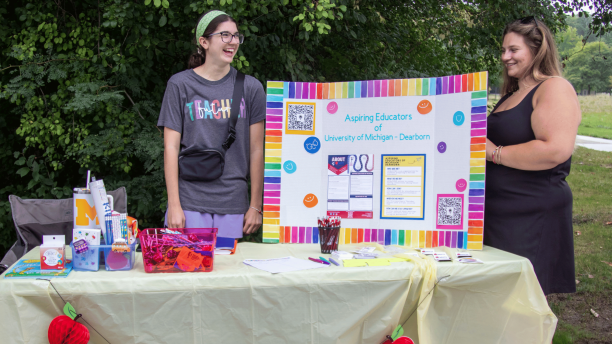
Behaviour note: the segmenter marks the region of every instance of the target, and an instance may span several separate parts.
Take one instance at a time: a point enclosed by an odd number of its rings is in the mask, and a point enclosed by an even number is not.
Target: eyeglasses
[[[526,17],[520,18],[519,20],[521,24],[529,24],[532,20],[535,24],[537,29],[538,27],[539,29],[537,18],[536,20],[535,16],[528,16]]]
[[[230,43],[232,42],[234,37],[238,39],[240,45],[244,42],[244,35],[240,33],[232,34],[230,32],[224,31],[223,32],[215,33],[208,35],[208,37],[210,37],[216,35],[220,35],[223,42],[226,43]]]

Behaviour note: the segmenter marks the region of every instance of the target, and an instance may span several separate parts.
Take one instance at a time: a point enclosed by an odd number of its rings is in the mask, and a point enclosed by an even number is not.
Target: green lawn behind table
[[[595,96],[579,96],[583,118],[578,130],[579,135],[591,136],[608,139],[612,139],[612,97],[605,95],[599,95]]]
[[[571,172],[567,180],[572,190],[574,199],[573,206],[574,240],[577,287],[577,293],[553,295],[549,298],[550,307],[557,316],[559,320],[553,344],[576,343],[612,343],[612,281],[612,221],[612,153],[590,150],[579,146],[573,154]],[[591,308],[600,316],[592,315]],[[612,121],[612,114],[608,113],[608,119]],[[608,129],[610,135],[612,129]]]

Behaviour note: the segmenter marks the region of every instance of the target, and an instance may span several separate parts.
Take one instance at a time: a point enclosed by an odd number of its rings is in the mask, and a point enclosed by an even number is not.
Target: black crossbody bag
[[[223,174],[225,162],[225,155],[228,150],[236,139],[236,124],[240,109],[240,105],[242,98],[245,75],[241,72],[237,72],[234,88],[230,116],[228,136],[220,149],[199,147],[195,146],[181,151],[178,158],[179,170],[179,175],[183,180],[192,181],[212,181],[218,179]]]

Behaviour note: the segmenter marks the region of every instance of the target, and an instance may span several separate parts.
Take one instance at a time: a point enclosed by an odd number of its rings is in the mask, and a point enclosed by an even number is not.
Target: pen
[[[329,263],[327,263],[321,260],[309,257],[308,259],[314,262],[316,262],[322,264],[329,265]]]
[[[334,264],[334,265],[339,266],[339,262],[338,264],[333,258],[329,258],[329,261]]]
[[[330,262],[326,259],[325,258],[320,256],[319,259],[324,262],[329,264]]]

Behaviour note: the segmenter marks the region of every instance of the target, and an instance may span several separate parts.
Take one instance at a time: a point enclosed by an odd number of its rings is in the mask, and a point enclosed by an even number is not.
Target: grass
[[[612,139],[612,97],[605,95],[598,95],[596,96],[579,96],[579,97],[583,118],[578,130],[578,134],[583,135],[609,139]]]
[[[612,267],[605,262],[612,262],[612,153],[595,151],[579,146],[573,155],[571,173],[567,180],[574,195],[573,212],[575,259],[577,286],[577,294],[552,295],[549,299],[549,305],[559,320],[553,343],[557,344],[570,343],[612,343],[612,337],[612,271]],[[597,319],[591,312],[591,309],[600,315]]]

